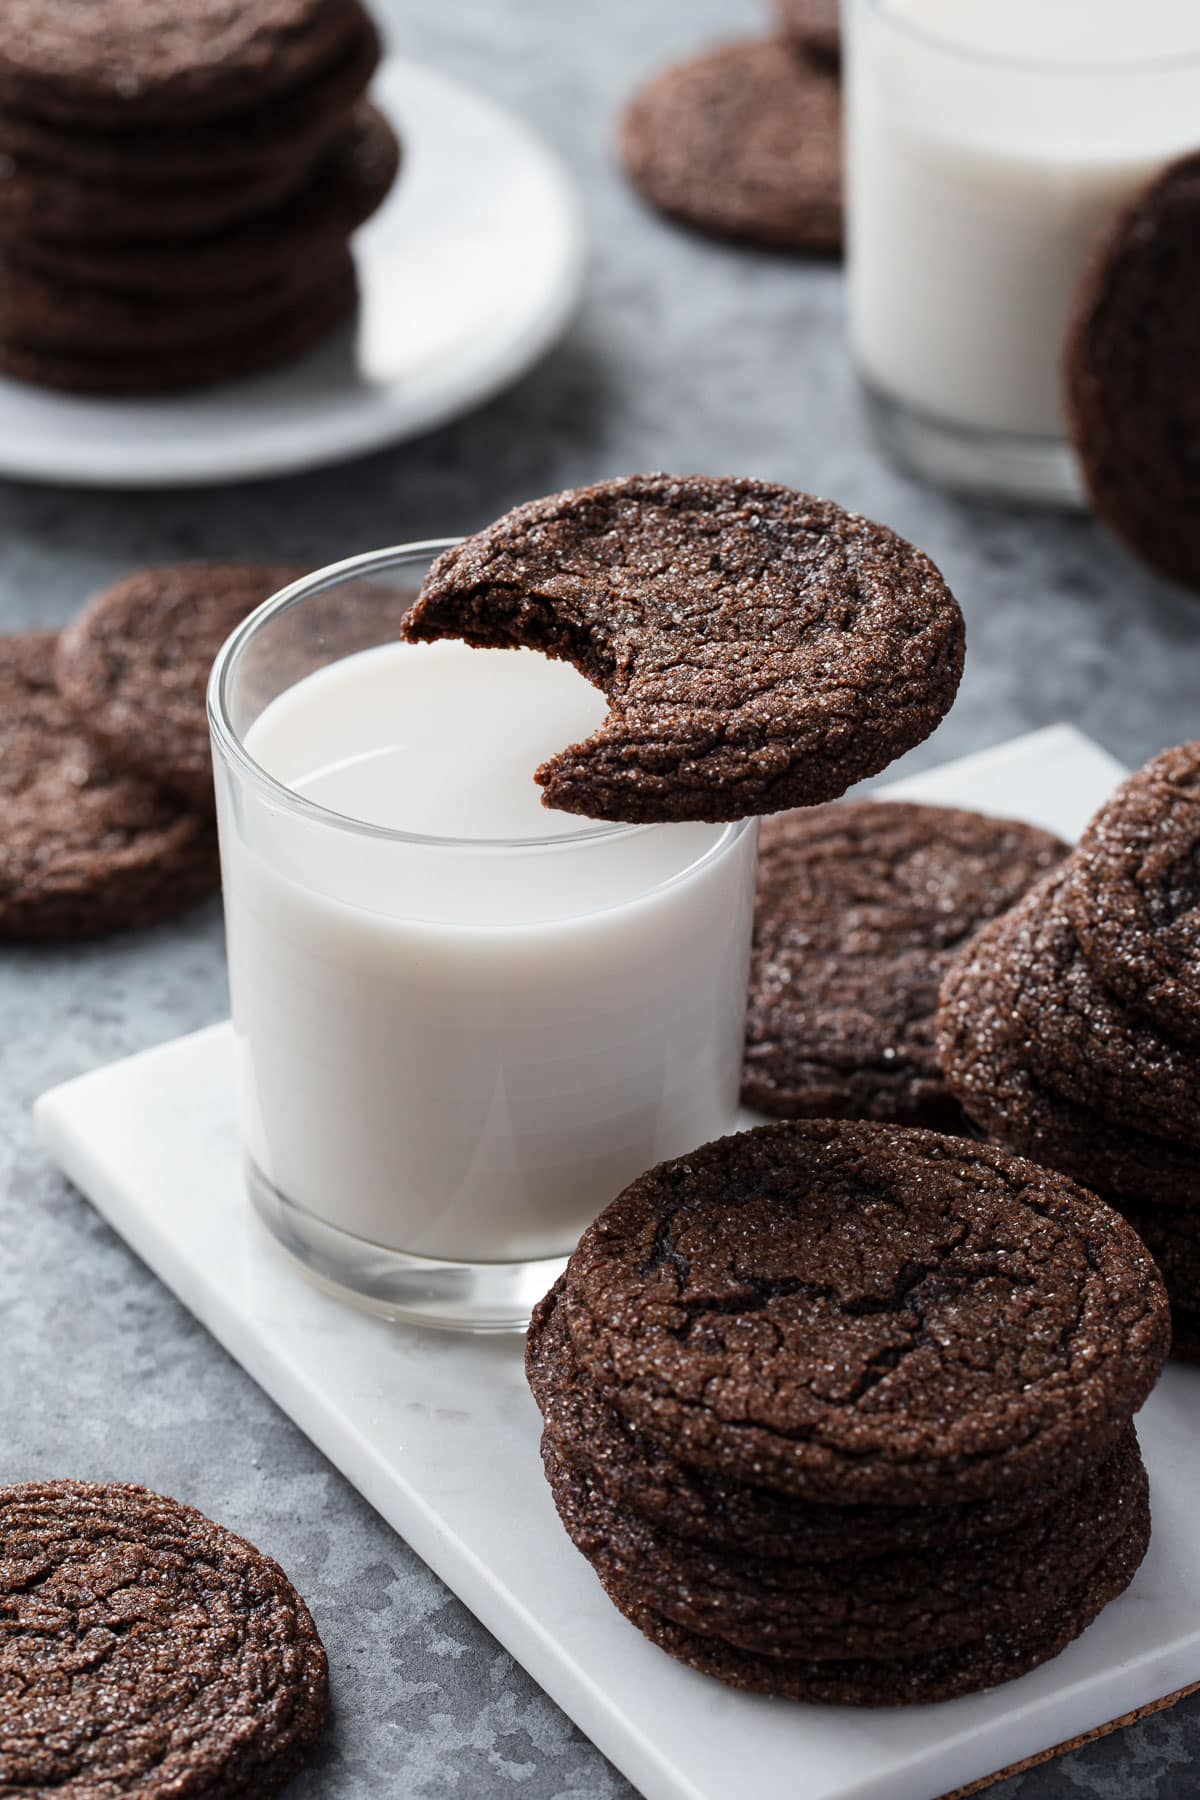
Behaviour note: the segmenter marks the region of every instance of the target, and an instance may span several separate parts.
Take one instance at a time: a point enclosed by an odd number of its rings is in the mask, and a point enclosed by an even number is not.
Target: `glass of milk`
[[[638,1173],[733,1127],[739,1086],[756,853],[756,825],[605,825],[543,808],[533,774],[540,761],[591,733],[606,715],[605,699],[572,668],[527,651],[474,650],[457,641],[411,646],[397,641],[398,626],[441,542],[361,556],[297,582],[261,607],[223,647],[209,693],[248,1194],[265,1225],[316,1279],[384,1314],[434,1325],[490,1330],[521,1327],[590,1219]]]
[[[1079,279],[1105,227],[1141,186],[1175,156],[1200,144],[1200,0],[847,0],[849,318],[853,347],[882,441],[901,462],[935,482],[1051,503],[1078,503],[1081,490],[1062,415],[1059,359]]]

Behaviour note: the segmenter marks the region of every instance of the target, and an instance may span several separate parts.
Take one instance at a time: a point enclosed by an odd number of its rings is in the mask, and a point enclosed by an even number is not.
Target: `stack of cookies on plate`
[[[1075,853],[1009,914],[984,930],[953,967],[944,984],[938,1024],[940,1055],[952,1090],[973,1119],[997,1141],[1067,1173],[1104,1196],[1131,1219],[1163,1269],[1173,1303],[1176,1351],[1200,1358],[1200,742],[1165,751],[1130,779],[1095,817]]]
[[[0,637],[0,940],[70,939],[154,924],[186,909],[218,888],[220,876],[205,693],[212,662],[224,639],[253,608],[303,572],[295,567],[248,564],[193,564],[139,571],[98,595],[64,633],[32,632]]]
[[[349,237],[382,201],[395,177],[400,151],[389,125],[363,98],[379,58],[378,33],[357,0],[193,0],[176,7],[159,0],[100,0],[67,8],[30,2],[15,9],[0,54],[0,370],[30,382],[83,393],[144,395],[215,383],[276,365],[310,348],[352,314],[357,295]]]
[[[873,1706],[942,1700],[1017,1676],[1057,1654],[1129,1583],[1149,1540],[1148,1490],[1132,1419],[1159,1375],[1170,1339],[1167,1297],[1145,1246],[1117,1213],[1070,1181],[994,1147],[879,1123],[816,1121],[775,1125],[716,1142],[640,1177],[587,1230],[562,1279],[536,1310],[527,1345],[527,1371],[544,1419],[543,1460],[561,1519],[619,1609],[670,1654],[733,1685],[793,1699]]]

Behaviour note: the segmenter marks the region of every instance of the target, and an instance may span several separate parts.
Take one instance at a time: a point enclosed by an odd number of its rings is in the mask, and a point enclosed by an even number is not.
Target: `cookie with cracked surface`
[[[841,96],[833,75],[795,55],[783,40],[765,39],[723,44],[663,71],[637,92],[620,118],[618,153],[628,178],[655,208],[705,233],[781,249],[820,254],[838,254],[843,236]]]
[[[354,317],[359,292],[352,258],[346,252],[322,281],[298,301],[283,306],[271,319],[250,327],[241,322],[230,332],[168,347],[134,350],[64,348],[0,337],[0,371],[28,384],[77,393],[126,397],[172,393],[246,378],[286,363],[314,349]]]
[[[5,31],[0,41],[0,105],[49,119],[119,131],[160,123],[180,126],[246,111],[303,82],[350,41],[360,22],[355,0],[192,0],[183,8],[174,0],[90,0],[88,5],[47,5],[44,0],[5,0]]]
[[[212,821],[144,779],[121,771],[86,737],[58,694],[53,672],[57,638],[51,633],[30,633],[0,639],[0,939],[69,939],[158,922],[182,911],[219,887],[218,841]]]
[[[329,1703],[326,1655],[308,1609],[275,1561],[192,1508],[132,1485],[47,1480],[0,1488],[0,1596],[6,1624],[0,1648],[0,1788],[9,1793],[55,1793],[65,1800],[128,1795],[148,1800],[199,1792],[225,1797],[275,1795],[300,1767],[325,1721]]]
[[[835,70],[840,66],[841,56],[840,10],[838,0],[772,0],[780,28],[791,44],[815,61]]]
[[[562,1308],[577,1359],[607,1403],[683,1462],[813,1500],[943,1505],[1019,1492],[1053,1479],[1064,1458],[1098,1457],[1114,1444],[1155,1383],[1168,1347],[1167,1301],[1145,1247],[1118,1214],[1067,1179],[994,1147],[912,1128],[824,1121],[772,1125],[712,1143],[639,1177],[585,1232],[569,1264]]]
[[[1116,1124],[1159,1137],[1200,1153],[1200,1122],[1195,1103],[1200,1087],[1200,1051],[1173,1043],[1104,988],[1093,973],[1062,900],[1071,875],[1069,867],[1041,883],[987,933],[979,954],[1008,964],[1015,987],[1012,1028],[1022,1039],[1029,1068],[1046,1088]]]
[[[547,806],[617,821],[726,820],[832,799],[928,736],[952,704],[963,666],[964,630],[960,609],[931,561],[888,529],[786,487],[745,479],[640,475],[609,481],[528,503],[436,559],[404,628],[410,642],[454,636],[483,647],[525,645],[573,663],[609,699],[610,713],[597,734],[557,755],[535,772]]]
[[[1043,1612],[1014,1631],[902,1662],[879,1663],[865,1660],[821,1661],[762,1656],[680,1627],[649,1607],[637,1593],[615,1579],[600,1578],[614,1604],[643,1634],[674,1658],[735,1688],[803,1702],[857,1706],[926,1705],[985,1690],[1018,1677],[1054,1658],[1082,1633],[1111,1601],[1127,1588],[1144,1557],[1151,1535],[1148,1503],[1135,1511],[1125,1532],[1102,1565],[1075,1590],[1058,1610]]]
[[[242,294],[327,267],[343,253],[348,238],[383,204],[400,166],[400,145],[389,124],[374,107],[362,106],[312,168],[304,186],[283,203],[245,223],[175,243],[161,240],[85,243],[25,234],[7,252],[0,250],[0,284],[27,270],[53,281],[77,284],[95,292],[152,297],[200,297],[210,305],[214,296]]]
[[[958,809],[897,802],[860,801],[801,811],[764,821],[761,832],[742,1097],[747,1105],[778,1116],[868,1118],[962,1130],[963,1113],[946,1088],[932,1040],[939,985],[959,947],[978,927],[1012,906],[1033,883],[1068,854],[1066,844],[1036,827]]]
[[[1064,345],[1064,392],[1067,423],[1096,512],[1139,558],[1165,577],[1200,591],[1200,509],[1196,504],[1195,460],[1187,448],[1200,439],[1200,385],[1179,375],[1200,360],[1200,260],[1200,153],[1192,153],[1160,172],[1115,221],[1081,282]]]
[[[1020,1017],[1024,981],[1021,957],[1009,954],[1010,921],[1002,919],[984,928],[954,961],[942,984],[935,1027],[938,1056],[950,1090],[978,1128],[1011,1150],[1062,1171],[1105,1196],[1138,1195],[1141,1200],[1169,1206],[1200,1206],[1200,1154],[1185,1144],[1119,1123],[1104,1112],[1076,1102],[1041,1078],[1031,1067],[1030,1045]]]
[[[226,638],[257,606],[307,571],[295,565],[197,563],[140,570],[99,594],[59,637],[54,672],[59,692],[84,729],[120,765],[162,783],[197,808],[211,811],[215,801],[205,700],[208,678],[215,658]]]
[[[1091,968],[1114,994],[1169,1035],[1191,1045],[1200,1045],[1200,741],[1166,750],[1133,775],[1093,819],[1080,842],[1063,887],[1062,900]]]
[[[269,167],[304,165],[318,155],[341,130],[348,111],[361,99],[381,58],[379,31],[364,10],[351,0],[352,19],[343,42],[302,80],[264,102],[208,122],[188,122],[181,130],[167,121],[139,129],[109,130],[52,119],[7,104],[0,113],[0,155],[24,157],[93,181],[167,184],[182,181],[238,180]]]
[[[674,1624],[757,1656],[824,1661],[905,1662],[918,1644],[925,1656],[1012,1633],[1069,1604],[1076,1590],[1107,1561],[1147,1503],[1148,1483],[1133,1429],[1095,1470],[1097,1485],[1066,1508],[1047,1506],[1016,1533],[965,1548],[863,1558],[830,1565],[738,1557],[679,1539],[614,1505],[599,1484],[558,1456],[553,1441],[543,1441],[543,1462],[561,1520],[571,1539],[609,1584],[618,1585]]]
[[[1083,1497],[1094,1492],[1103,1460],[1065,1456],[1051,1481],[1026,1492],[940,1507],[875,1504],[851,1506],[812,1502],[687,1466],[662,1445],[637,1431],[603,1399],[579,1365],[560,1307],[562,1279],[536,1308],[527,1338],[526,1365],[529,1382],[544,1420],[544,1436],[559,1460],[581,1472],[619,1511],[715,1553],[818,1565],[976,1547],[1015,1533],[1053,1507],[1064,1513],[1076,1511]],[[1118,1453],[1128,1454],[1131,1426],[1118,1442]]]

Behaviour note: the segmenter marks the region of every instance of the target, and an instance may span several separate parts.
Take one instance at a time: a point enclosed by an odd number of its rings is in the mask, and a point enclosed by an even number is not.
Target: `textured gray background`
[[[965,504],[918,488],[881,462],[869,445],[842,338],[840,273],[717,246],[681,233],[643,211],[615,174],[609,147],[613,111],[636,78],[713,36],[759,28],[753,0],[406,0],[388,0],[392,43],[518,108],[563,151],[586,197],[595,252],[586,307],[561,348],[520,387],[479,414],[418,444],[336,471],[234,491],[108,496],[0,484],[0,628],[62,622],[98,586],[141,562],[212,554],[322,561],[383,543],[468,531],[519,500],[581,480],[642,468],[761,474],[828,494],[909,534],[943,566],[969,617],[969,668],[955,712],[919,760],[939,760],[1045,723],[1071,719],[1129,763],[1199,732],[1200,602],[1155,583],[1092,523]],[[275,1552],[311,1601],[332,1656],[338,1719],[314,1770],[293,1790],[300,1796],[565,1796],[601,1800],[630,1794],[629,1787],[43,1161],[30,1133],[29,1102],[48,1084],[219,1018],[226,1007],[220,914],[214,903],[177,926],[92,947],[0,953],[0,1481],[50,1474],[135,1479],[188,1499]],[[1198,1791],[1200,1697],[1150,1722],[994,1790],[997,1800],[1179,1800]]]

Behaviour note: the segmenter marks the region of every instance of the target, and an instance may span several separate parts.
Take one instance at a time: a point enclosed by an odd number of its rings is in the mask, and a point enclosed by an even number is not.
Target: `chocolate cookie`
[[[87,5],[48,5],[45,0],[8,0],[0,49],[0,105],[72,124],[93,124],[105,130],[135,129],[156,122],[178,126],[247,111],[302,83],[347,44],[359,26],[359,8],[348,0],[190,0],[185,8],[166,0],[89,0]]]
[[[254,608],[306,572],[296,566],[198,563],[141,570],[100,593],[59,639],[54,671],[60,694],[88,733],[119,765],[161,782],[199,809],[212,810],[214,799],[205,696],[212,663],[226,638]]]
[[[525,1368],[545,1426],[545,1439],[559,1460],[581,1472],[615,1508],[681,1540],[705,1546],[709,1552],[821,1566],[929,1552],[973,1549],[1014,1534],[1050,1513],[1072,1517],[1104,1484],[1108,1460],[1137,1453],[1132,1426],[1118,1439],[1116,1449],[1098,1460],[1064,1456],[1051,1482],[1023,1492],[948,1506],[843,1505],[806,1501],[753,1484],[731,1481],[680,1462],[667,1448],[637,1431],[603,1399],[578,1363],[560,1305],[562,1280],[536,1308],[527,1339]]]
[[[784,1117],[860,1117],[961,1129],[962,1112],[946,1088],[932,1040],[939,985],[959,946],[984,922],[1009,908],[1035,880],[1068,853],[1064,843],[1036,827],[956,809],[866,800],[803,811],[766,820],[762,826],[743,1091],[745,1104]]]
[[[357,285],[351,258],[345,254],[325,281],[270,320],[248,328],[242,323],[232,332],[168,348],[140,350],[79,350],[0,339],[0,371],[31,384],[82,394],[129,397],[164,394],[239,379],[277,367],[314,348],[353,316],[357,302]]]
[[[841,39],[838,0],[772,0],[780,28],[791,44],[812,59],[832,69],[839,68],[841,57]]]
[[[217,843],[213,824],[141,778],[121,772],[87,739],[59,696],[53,677],[56,641],[53,633],[32,633],[0,639],[0,937],[30,939],[71,938],[157,922],[185,909],[220,885]]]
[[[1080,844],[1062,889],[1062,902],[1093,971],[1114,994],[1164,1032],[1187,1044],[1200,1047],[1200,742],[1165,751],[1130,778],[1093,819]]]
[[[563,1306],[577,1359],[607,1403],[682,1462],[809,1499],[847,1503],[950,1504],[1014,1493],[1054,1479],[1064,1457],[1098,1457],[1113,1445],[1156,1381],[1169,1342],[1166,1296],[1144,1246],[1118,1215],[1067,1179],[990,1146],[877,1124],[804,1122],[770,1126],[708,1145],[639,1177],[588,1229],[570,1261]]]
[[[0,256],[0,293],[13,272],[32,271],[50,279],[128,295],[194,297],[210,305],[213,297],[230,293],[240,296],[301,272],[325,269],[343,251],[347,240],[381,205],[395,179],[400,160],[399,142],[385,119],[374,107],[362,106],[315,165],[303,188],[282,204],[240,226],[175,243],[157,239],[95,244],[74,242],[36,235],[26,236]]]
[[[191,1508],[131,1485],[54,1481],[0,1487],[0,1601],[6,1625],[0,1644],[0,1791],[11,1793],[162,1800],[185,1794],[264,1796],[276,1794],[303,1763],[328,1714],[328,1677],[325,1653],[308,1609],[275,1561]]]
[[[1012,1006],[1012,1029],[1023,1041],[1027,1066],[1044,1087],[1116,1124],[1162,1138],[1200,1154],[1200,1118],[1195,1100],[1200,1092],[1200,1051],[1175,1045],[1108,993],[1098,982],[1082,952],[1074,927],[1061,902],[1070,872],[1050,875],[988,935],[988,952],[1012,967],[1016,991]]]
[[[943,982],[935,1026],[938,1055],[950,1090],[976,1125],[1012,1150],[1064,1172],[1107,1196],[1134,1195],[1170,1206],[1200,1206],[1200,1155],[1186,1146],[1121,1124],[1054,1091],[1030,1070],[1029,1047],[1019,1017],[1023,984],[1020,964],[1010,955],[1006,920],[985,927],[954,962]]]
[[[195,235],[226,229],[281,204],[303,187],[310,174],[310,165],[267,165],[236,181],[195,180],[168,185],[151,181],[112,182],[67,172],[25,153],[6,156],[4,178],[0,185],[0,244],[9,248],[28,235],[42,235],[88,244],[144,239],[185,242]]]
[[[341,130],[347,113],[364,94],[380,59],[380,37],[369,15],[350,0],[346,41],[297,85],[260,104],[207,123],[192,122],[174,130],[169,122],[140,129],[109,130],[69,125],[60,118],[46,119],[7,105],[0,114],[0,155],[28,158],[87,180],[140,184],[243,179],[271,166],[297,167],[311,162]]]
[[[705,232],[779,248],[837,254],[842,244],[841,99],[833,76],[795,56],[783,40],[754,40],[723,45],[660,73],[636,94],[621,118],[618,150],[626,173],[647,200],[658,209]]]
[[[1192,446],[1200,439],[1200,390],[1194,380],[1179,377],[1200,359],[1200,152],[1176,162],[1150,182],[1114,223],[1080,286],[1066,340],[1064,359],[1065,404],[1069,429],[1096,512],[1136,555],[1169,579],[1200,590],[1200,520]]]
[[[1078,1497],[1072,1511],[1048,1510],[1014,1534],[954,1551],[935,1550],[808,1567],[797,1561],[747,1560],[680,1540],[614,1505],[601,1486],[558,1458],[552,1440],[542,1443],[546,1472],[564,1528],[610,1588],[619,1587],[674,1624],[757,1656],[827,1662],[905,1663],[919,1644],[922,1655],[933,1655],[1027,1627],[1038,1615],[1070,1607],[1078,1588],[1107,1563],[1147,1505],[1148,1483],[1135,1438],[1098,1467],[1096,1491]]]
[[[330,282],[331,269],[327,263],[303,264],[245,291],[173,295],[166,305],[161,295],[105,291],[41,274],[0,255],[0,341],[16,342],[32,349],[72,354],[83,345],[89,355],[154,355],[180,349],[186,352],[198,343],[245,336],[269,329],[282,314],[299,311]],[[332,250],[332,270],[345,275],[346,249],[340,246]]]
[[[1101,1566],[1082,1582],[1057,1611],[1043,1611],[1007,1635],[999,1634],[950,1650],[923,1656],[914,1642],[912,1659],[902,1663],[795,1660],[749,1653],[721,1640],[686,1630],[653,1611],[639,1596],[615,1581],[603,1582],[611,1599],[633,1624],[671,1656],[736,1688],[804,1702],[871,1707],[933,1703],[984,1690],[1020,1676],[1057,1656],[1128,1586],[1145,1555],[1150,1535],[1149,1505],[1145,1502],[1131,1517],[1127,1531]]]
[[[637,822],[731,819],[834,798],[928,736],[952,703],[963,667],[964,627],[958,606],[932,562],[886,528],[784,487],[748,480],[639,475],[566,492],[522,506],[435,561],[403,633],[411,642],[455,635],[482,647],[523,644],[571,662],[609,697],[610,714],[598,733],[546,762],[536,773],[548,806],[597,818]]]

